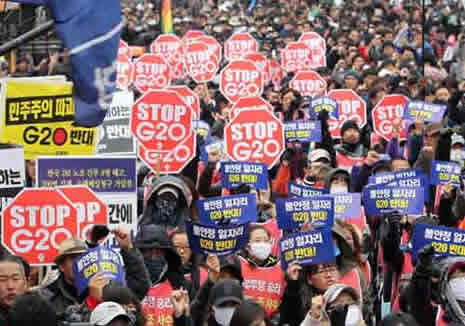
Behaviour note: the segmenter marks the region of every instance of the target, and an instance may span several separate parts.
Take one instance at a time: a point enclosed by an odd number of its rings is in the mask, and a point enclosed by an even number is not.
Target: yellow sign
[[[3,90],[1,117],[1,132],[0,141],[23,145],[26,159],[34,159],[38,156],[51,155],[85,155],[94,154],[97,138],[97,132],[96,128],[73,127],[74,115],[74,102],[72,96],[72,83],[41,79],[37,80],[32,79],[27,80],[17,79],[6,79],[2,85]]]

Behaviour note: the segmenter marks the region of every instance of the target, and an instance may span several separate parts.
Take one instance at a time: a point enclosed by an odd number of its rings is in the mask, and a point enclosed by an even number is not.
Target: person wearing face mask
[[[310,326],[315,324],[333,326],[364,326],[366,325],[362,315],[360,297],[355,289],[342,284],[334,284],[327,289],[323,296],[323,303],[319,315],[314,312],[307,315],[306,319],[302,322],[301,326]]]
[[[173,309],[172,305],[163,306],[150,304],[154,301],[161,300],[169,301],[173,291],[182,288],[188,290],[190,295],[192,296],[191,292],[192,288],[191,283],[185,279],[182,269],[182,265],[180,257],[173,247],[166,231],[162,226],[153,225],[145,225],[141,226],[136,236],[135,245],[143,254],[145,265],[150,273],[151,286],[143,303],[143,310],[149,310],[155,315],[167,315],[171,316],[173,313]]]
[[[278,259],[271,254],[273,245],[270,234],[262,225],[255,225],[250,227],[249,234],[249,242],[243,254],[239,257],[241,264],[242,275],[244,279],[243,285],[244,289],[244,295],[254,299],[263,305],[266,313],[267,317],[272,318],[278,310],[284,289],[284,276],[281,265]],[[254,284],[257,281],[263,285],[261,287]]]
[[[362,162],[367,154],[367,150],[361,142],[361,132],[359,127],[357,123],[352,120],[348,120],[342,125],[341,130],[341,144],[335,145],[336,155],[336,159],[338,167],[351,171],[353,166],[357,164]]]
[[[328,189],[331,194],[349,193],[349,189],[351,182],[349,173],[343,169],[337,168],[331,170],[328,174],[325,184],[325,188]]]
[[[465,165],[465,141],[464,137],[455,133],[451,136],[451,146],[452,146],[450,154],[450,160],[459,163],[463,168]]]

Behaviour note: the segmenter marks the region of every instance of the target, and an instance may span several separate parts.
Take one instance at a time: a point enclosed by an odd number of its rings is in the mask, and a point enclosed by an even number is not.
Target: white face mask
[[[213,306],[214,316],[217,323],[223,326],[229,326],[231,320],[234,313],[235,309],[234,307],[217,307]]]
[[[344,193],[348,193],[348,186],[346,185],[334,185],[330,187],[330,193],[333,194]]]
[[[451,293],[453,294],[456,300],[465,301],[465,278],[461,277],[457,278],[455,278],[449,281],[449,285]]]
[[[269,256],[271,253],[272,247],[271,243],[267,242],[255,242],[250,244],[251,252],[252,255],[257,258],[261,260],[266,260]]]
[[[348,311],[346,316],[345,325],[346,326],[357,326],[362,319],[362,315],[360,309],[357,305],[353,304],[348,307]]]

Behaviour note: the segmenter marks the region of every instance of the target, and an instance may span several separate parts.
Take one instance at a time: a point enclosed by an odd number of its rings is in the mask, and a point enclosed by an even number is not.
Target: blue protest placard
[[[424,188],[420,187],[415,188],[399,187],[388,187],[384,184],[366,186],[363,191],[363,199],[365,211],[367,215],[372,216],[381,215],[390,211],[396,210],[407,215],[419,215],[423,213],[424,207]]]
[[[332,235],[330,230],[322,230],[318,231],[314,231],[293,233],[280,239],[280,247],[281,263],[284,271],[286,270],[289,264],[293,262],[297,262],[302,265],[310,265],[334,262],[335,260]]]
[[[409,101],[406,105],[404,112],[404,119],[408,120],[413,121],[419,118],[427,122],[441,122],[445,113],[446,109],[446,105],[441,105],[420,101]]]
[[[365,223],[364,215],[362,214],[361,201],[361,193],[343,193],[341,194],[333,194],[334,200],[335,201],[334,218],[343,220],[357,226],[362,230],[364,229]]]
[[[73,268],[75,280],[75,285],[80,295],[87,289],[89,282],[97,273],[102,273],[104,277],[112,281],[125,285],[125,270],[120,255],[116,252],[109,248],[104,246],[99,246],[95,248],[90,249],[76,260],[73,265]]]
[[[189,244],[192,251],[201,254],[212,254],[220,256],[228,255],[236,252],[247,245],[248,241],[248,223],[231,226],[219,225],[205,225],[186,222],[186,232],[188,236]]]
[[[210,136],[211,129],[209,124],[204,121],[200,120],[193,120],[192,123],[192,127],[196,133],[196,134],[200,136],[204,139],[208,139]]]
[[[197,200],[197,205],[199,220],[202,224],[210,225],[221,224],[236,224],[250,222],[256,222],[257,218],[256,196],[253,194],[240,194],[238,195],[233,195],[222,197],[212,197],[207,199]]]
[[[321,122],[318,120],[310,120],[306,121],[302,120],[296,120],[294,121],[285,122],[284,126],[285,130],[285,137],[287,142],[320,142],[322,138]]]
[[[318,113],[324,110],[328,111],[330,117],[337,119],[339,118],[339,113],[338,106],[337,102],[333,99],[329,97],[325,96],[320,96],[312,99],[310,106],[310,110],[309,114],[311,119],[317,119],[318,115]]]
[[[452,184],[460,187],[461,181],[461,171],[462,169],[459,163],[444,161],[438,161],[434,160],[432,163],[431,173],[430,180],[431,184],[435,185],[442,184]]]
[[[229,189],[236,187],[240,185],[245,184],[257,189],[268,189],[268,169],[266,165],[262,163],[242,162],[222,162],[220,169],[221,173],[222,187]]]
[[[440,226],[435,226],[417,223],[415,226],[414,232],[412,238],[412,243],[413,259],[416,260],[418,251],[427,245],[432,244],[436,256],[465,256],[465,231],[459,229]]]
[[[410,169],[401,171],[377,174],[376,176],[369,176],[369,184],[384,184],[388,187],[404,187],[411,188],[422,187],[425,189],[424,193],[425,197],[425,201],[429,201],[429,179],[423,174],[422,170],[418,169]]]
[[[326,189],[315,188],[295,183],[295,182],[290,181],[288,184],[288,193],[290,197],[302,197],[306,198],[313,197],[320,195],[327,194],[330,192]]]
[[[315,228],[331,228],[333,224],[334,214],[334,198],[328,195],[320,195],[310,198],[298,198],[278,199],[276,202],[277,217],[278,227],[281,229],[291,230],[296,229],[305,224],[310,224]]]

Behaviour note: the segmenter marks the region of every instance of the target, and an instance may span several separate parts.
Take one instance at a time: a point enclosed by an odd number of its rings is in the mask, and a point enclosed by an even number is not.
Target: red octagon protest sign
[[[172,60],[176,62],[182,62],[183,58],[183,52],[182,43],[180,39],[176,35],[172,34],[162,34],[157,37],[152,43],[150,48],[152,54],[159,55],[167,59],[167,61]]]
[[[195,40],[200,37],[205,36],[205,34],[203,31],[199,30],[188,30],[184,35],[182,39],[182,43],[185,48],[189,43],[194,41]]]
[[[162,56],[151,54],[147,54],[138,58],[134,63],[134,70],[133,79],[134,85],[139,92],[144,93],[151,89],[159,89],[167,87],[171,81],[171,76],[170,67],[167,61]]]
[[[288,72],[296,72],[311,69],[311,51],[305,43],[301,42],[291,42],[282,50],[281,57],[281,64],[284,70]]]
[[[163,174],[177,174],[182,172],[182,171],[196,155],[196,139],[195,132],[192,131],[188,139],[178,146],[173,150],[169,152],[161,152],[150,150],[148,150],[142,146],[138,146],[138,155],[155,173],[159,172]]]
[[[297,91],[303,96],[313,96],[325,94],[327,86],[326,82],[317,72],[311,71],[300,71],[295,74],[293,79],[291,80],[290,85],[291,88]]]
[[[232,117],[233,117],[238,114],[240,110],[267,110],[271,112],[273,112],[273,107],[266,101],[261,97],[246,97],[239,99],[233,106],[231,110]]]
[[[214,37],[205,35],[200,37],[195,40],[201,42],[202,42],[208,45],[209,50],[208,51],[213,54],[214,54],[217,59],[218,63],[220,63],[222,58],[222,47],[221,45]]]
[[[405,96],[396,94],[394,95],[385,95],[372,111],[372,118],[375,132],[386,140],[388,141],[391,139],[393,130],[393,120],[399,119],[402,123],[402,128],[400,134],[400,139],[405,141],[406,137],[406,121],[403,120],[404,113],[404,109],[406,105],[408,100]]]
[[[261,53],[257,52],[253,52],[255,53],[251,53],[246,56],[245,57],[246,60],[249,60],[255,63],[257,67],[262,73],[264,77],[264,83],[267,84],[271,79],[271,73],[268,58],[267,60],[266,56]]]
[[[258,51],[258,44],[255,38],[251,34],[247,33],[235,33],[227,40],[224,46],[224,53],[226,60],[231,61],[240,59],[244,57],[248,54]]]
[[[131,129],[133,134],[144,147],[149,150],[164,151],[169,152],[189,137],[192,131],[192,125],[193,113],[191,107],[185,103],[181,97],[176,92],[164,90],[150,91],[146,93],[140,98],[134,104],[131,116]]]
[[[210,51],[208,45],[202,42],[194,41],[186,46],[186,50],[185,54],[184,59],[186,70],[189,75],[195,82],[200,83],[204,83],[212,80],[216,73],[219,67],[218,65],[218,61],[214,53]]]
[[[194,119],[200,119],[200,103],[198,95],[192,90],[188,87],[184,85],[180,85],[182,86],[172,86],[167,89],[176,92],[184,101],[186,103],[192,108],[194,115]]]
[[[127,89],[131,83],[131,81],[133,73],[133,66],[131,58],[126,55],[118,55],[117,62],[117,78],[116,82],[119,89]]]
[[[281,122],[272,112],[267,109],[259,109],[257,110],[242,110],[225,126],[225,141],[226,153],[232,160],[237,161],[258,162],[266,164],[271,169],[279,160],[285,148],[284,128]]]
[[[59,246],[62,241],[68,238],[75,237],[78,231],[77,212],[73,205],[63,194],[56,190],[47,188],[36,189],[32,188],[21,191],[17,196],[4,210],[2,216],[2,224],[1,231],[2,243],[12,254],[21,256],[27,260],[30,264],[37,265],[52,264],[58,253]]]
[[[303,42],[307,45],[311,52],[311,59],[310,68],[313,69],[323,66],[326,67],[326,43],[325,39],[315,32],[307,32],[303,33],[299,39],[299,42]]]
[[[222,94],[232,103],[237,102],[241,97],[252,96],[260,96],[263,91],[263,75],[252,61],[248,60],[240,60],[229,63],[222,71],[220,77],[220,89]]]
[[[329,125],[329,129],[333,138],[341,138],[340,130],[345,121],[350,120],[356,121],[359,127],[361,128],[367,124],[367,118],[366,103],[357,93],[350,89],[338,89],[332,90],[327,95],[337,102],[338,106],[339,118],[338,120],[330,118],[328,121]]]
[[[107,207],[97,195],[87,186],[83,186],[73,186],[59,187],[58,190],[66,196],[72,203],[77,210],[78,232],[78,237],[83,240],[90,240],[90,235],[89,233],[94,225],[108,225],[108,218]]]

